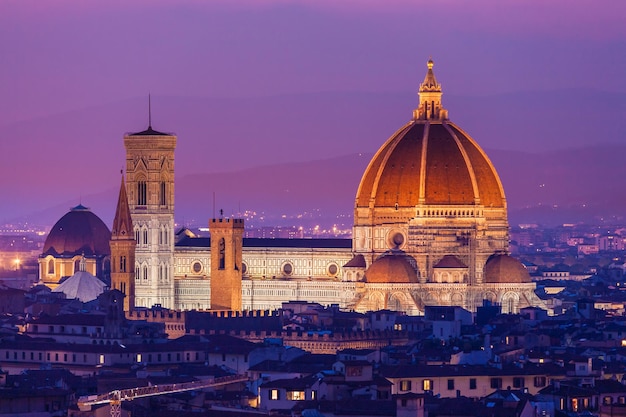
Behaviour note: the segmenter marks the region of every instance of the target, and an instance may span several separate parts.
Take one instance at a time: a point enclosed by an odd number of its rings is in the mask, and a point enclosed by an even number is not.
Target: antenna
[[[214,220],[216,218],[215,205],[215,192],[213,192],[213,216]]]
[[[149,109],[148,107],[149,113],[148,111],[149,121],[149,128],[151,128],[151,94],[149,93],[148,101]]]

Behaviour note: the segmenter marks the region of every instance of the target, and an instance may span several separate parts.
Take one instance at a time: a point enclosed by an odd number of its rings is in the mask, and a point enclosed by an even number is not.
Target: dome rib
[[[477,184],[480,190],[481,204],[487,207],[496,207],[507,208],[506,197],[502,183],[492,162],[482,148],[463,130],[455,124],[451,122],[446,122],[450,129],[454,132],[461,142],[467,141],[472,146],[464,146],[470,158],[473,162],[474,173],[477,178]]]
[[[397,140],[403,137],[403,133],[414,124],[413,121],[407,123],[397,130],[379,149],[371,160],[366,169],[358,188],[356,198],[355,197],[357,207],[371,207],[372,203],[375,199],[375,191],[380,175],[381,166],[384,169],[383,158],[386,162],[389,153],[387,149]]]
[[[477,181],[472,161],[469,157],[467,151],[453,130],[449,126],[444,120],[443,124],[442,124],[451,135],[454,139],[460,152],[463,157],[468,170],[474,193],[474,204],[481,204],[480,192]]]

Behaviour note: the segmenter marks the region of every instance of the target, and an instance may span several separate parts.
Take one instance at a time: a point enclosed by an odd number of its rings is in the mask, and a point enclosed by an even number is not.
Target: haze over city
[[[3,52],[0,103],[0,172],[3,176],[0,220],[8,221],[49,209],[46,219],[50,223],[80,201],[111,223],[120,171],[124,164],[123,133],[147,127],[147,95],[152,94],[152,126],[176,134],[177,217],[203,223],[212,213],[212,194],[227,213],[246,210],[299,213],[314,210],[334,210],[329,217],[352,211],[358,180],[372,154],[408,118],[417,104],[416,90],[423,77],[426,59],[432,55],[450,118],[465,128],[489,154],[502,176],[512,214],[526,207],[569,205],[573,207],[590,207],[602,197],[602,208],[592,214],[619,215],[624,202],[608,194],[622,183],[626,104],[626,29],[622,23],[626,8],[622,2],[456,1],[431,2],[315,1],[264,1],[227,2],[111,1],[61,1],[50,4],[33,1],[5,1],[0,4],[0,43]],[[264,178],[283,178],[255,197],[242,181],[257,172],[248,169],[266,166]],[[297,194],[299,180],[318,191]],[[235,182],[243,186],[243,192],[226,192]],[[321,188],[320,179],[334,182],[333,187]],[[578,213],[562,221],[582,218]]]

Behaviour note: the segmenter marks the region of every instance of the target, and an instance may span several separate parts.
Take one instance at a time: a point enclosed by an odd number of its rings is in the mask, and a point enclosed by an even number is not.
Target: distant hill
[[[222,208],[227,215],[250,210],[257,212],[257,219],[264,215],[266,224],[293,224],[297,221],[320,222],[327,225],[335,223],[351,225],[353,204],[360,178],[372,154],[354,154],[322,160],[269,165],[231,172],[196,174],[176,177],[176,220],[181,223],[203,225]],[[622,164],[622,155],[626,154],[626,145],[597,146],[536,154],[514,151],[486,150],[502,179],[508,203],[510,224],[533,222],[548,224],[576,222],[619,222],[626,213],[626,195],[621,191],[626,177],[626,164]],[[92,208],[107,224],[111,223],[118,189],[110,189],[83,197],[83,202]],[[30,212],[27,217],[53,223],[77,202],[69,201],[38,212]],[[303,220],[295,218],[302,214]]]
[[[153,124],[156,129],[176,132],[177,215],[187,220],[207,217],[212,213],[214,191],[217,207],[232,212],[245,208],[277,214],[289,209],[298,212],[320,209],[325,217],[333,217],[335,212],[350,214],[358,181],[367,161],[353,155],[373,154],[394,131],[409,119],[418,99],[415,93],[372,93],[329,92],[240,99],[177,97],[152,97]],[[626,94],[577,91],[519,93],[480,97],[463,97],[444,95],[444,104],[450,111],[451,119],[476,139],[498,166],[504,181],[512,216],[532,217],[536,211],[555,204],[581,208],[579,215],[610,215],[620,211],[623,172],[618,161],[626,129]],[[134,98],[118,102],[9,125],[0,125],[0,170],[3,198],[0,202],[0,221],[35,212],[36,219],[55,219],[81,200],[108,219],[110,193],[114,195],[125,160],[122,138],[125,131],[142,130],[147,126],[147,99]],[[49,207],[54,207],[55,216],[42,214]]]

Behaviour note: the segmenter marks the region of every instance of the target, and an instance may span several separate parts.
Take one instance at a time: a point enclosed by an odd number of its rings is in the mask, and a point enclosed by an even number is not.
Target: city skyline
[[[4,3],[0,7],[6,58],[0,77],[6,93],[0,97],[3,152],[3,192],[11,197],[0,207],[0,218],[9,219],[33,207],[77,202],[104,189],[115,189],[123,157],[121,139],[125,131],[139,131],[147,126],[147,93],[153,93],[153,121],[156,128],[174,132],[181,138],[176,177],[207,172],[226,172],[282,162],[301,162],[374,150],[408,117],[417,103],[416,92],[425,60],[432,54],[452,119],[463,123],[482,146],[510,151],[529,148],[553,150],[582,145],[593,124],[582,119],[605,121],[622,112],[626,85],[622,76],[626,65],[623,52],[626,30],[620,25],[624,5],[609,3],[591,9],[584,3],[482,2],[470,6],[452,1],[433,4],[395,1],[382,6],[375,2],[136,2],[129,6],[118,2],[89,4],[66,0],[50,8],[34,2]],[[479,120],[472,125],[465,121],[498,109],[482,108],[495,101],[508,106],[504,111],[518,115],[497,126],[531,130],[527,143],[483,129]],[[610,128],[592,126],[599,136],[591,142],[623,144],[623,137],[619,136],[621,121],[614,122]],[[537,120],[547,137],[536,137],[533,126],[518,126],[529,115],[545,114]],[[563,120],[573,119],[571,130],[557,131],[551,129],[554,117],[561,128]],[[478,100],[478,108],[467,114],[465,102]],[[231,149],[226,158],[216,158],[214,150]],[[587,108],[590,91],[595,101]]]

